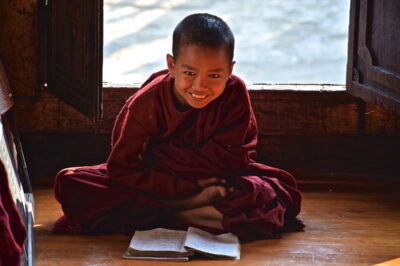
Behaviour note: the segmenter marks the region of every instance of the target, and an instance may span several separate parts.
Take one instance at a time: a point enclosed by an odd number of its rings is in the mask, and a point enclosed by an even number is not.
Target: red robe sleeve
[[[145,128],[136,118],[137,112],[135,114],[135,105],[128,102],[123,108],[118,116],[114,127],[112,141],[112,150],[108,159],[107,167],[108,175],[112,180],[119,184],[136,189],[157,196],[169,198],[173,197],[175,198],[193,194],[198,191],[198,184],[193,180],[179,178],[163,171],[151,167],[147,167],[141,158],[144,156],[144,145],[152,135]]]

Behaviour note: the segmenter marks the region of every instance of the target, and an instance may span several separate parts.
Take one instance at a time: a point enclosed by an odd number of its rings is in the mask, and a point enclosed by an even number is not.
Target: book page
[[[154,260],[169,261],[184,262],[189,261],[189,257],[183,256],[174,257],[172,256],[162,257],[164,256],[132,256],[127,252],[123,254],[122,258],[126,259],[139,260]]]
[[[193,249],[202,253],[208,254],[210,255],[227,257],[231,258],[240,259],[240,244],[238,238],[234,235],[230,233],[215,235],[193,227],[189,227],[184,245],[188,248]]]
[[[153,230],[141,231],[136,231],[130,242],[130,248],[135,250],[142,251],[166,251],[181,252],[185,253],[187,252],[184,247],[184,243],[186,232],[178,230],[170,230],[162,228],[158,228]]]

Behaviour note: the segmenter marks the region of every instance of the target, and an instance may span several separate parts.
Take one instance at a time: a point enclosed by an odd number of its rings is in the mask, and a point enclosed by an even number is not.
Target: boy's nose
[[[203,89],[207,88],[207,84],[205,80],[201,76],[197,76],[194,81],[192,87],[196,89]]]

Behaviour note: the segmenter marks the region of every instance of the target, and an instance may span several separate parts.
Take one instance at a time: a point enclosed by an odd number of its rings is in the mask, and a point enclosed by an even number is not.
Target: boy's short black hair
[[[176,27],[173,33],[173,39],[172,50],[174,58],[177,59],[179,55],[179,48],[186,45],[195,45],[207,47],[223,48],[227,50],[228,58],[232,63],[234,52],[234,44],[235,42],[233,34],[227,23],[217,16],[206,13],[197,13],[185,17]]]

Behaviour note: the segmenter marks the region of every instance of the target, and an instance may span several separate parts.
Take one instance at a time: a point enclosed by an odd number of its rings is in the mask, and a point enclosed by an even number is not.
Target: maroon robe
[[[24,246],[26,235],[26,230],[25,225],[14,201],[10,190],[6,171],[2,162],[0,160],[0,265],[14,266],[21,265],[21,257],[24,251]]]
[[[271,236],[283,228],[302,226],[295,217],[300,211],[301,194],[298,190],[293,176],[285,171],[254,162],[254,149],[257,142],[257,131],[256,122],[246,87],[242,80],[232,74],[222,95],[202,109],[194,109],[180,110],[175,103],[173,95],[174,78],[165,70],[154,74],[147,80],[139,91],[128,99],[117,117],[112,134],[112,150],[107,162],[101,165],[64,169],[57,175],[55,185],[56,198],[61,203],[65,215],[56,223],[55,231],[62,232],[92,233],[131,232],[136,229],[158,226],[168,226],[168,215],[171,210],[155,199],[160,198],[176,199],[196,194],[200,191],[196,180],[214,177],[227,179],[227,185],[234,186],[234,191],[226,198],[214,204],[215,208],[223,214],[223,226],[225,230],[235,233],[243,239],[252,239]]]

